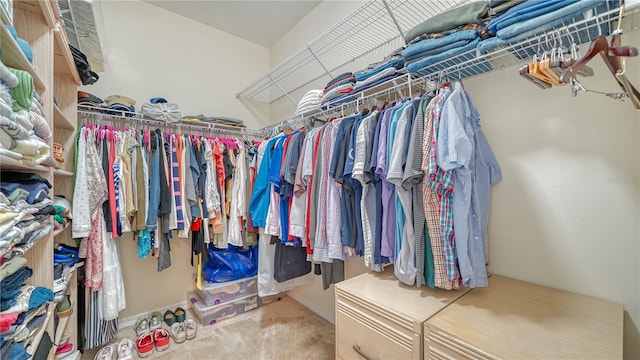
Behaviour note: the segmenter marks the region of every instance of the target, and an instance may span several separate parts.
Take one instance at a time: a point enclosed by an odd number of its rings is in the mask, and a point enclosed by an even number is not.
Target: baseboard
[[[318,315],[332,324],[335,324],[335,314],[329,312],[308,298],[301,295],[293,291],[288,291],[286,295],[293,299],[306,307]]]
[[[124,318],[120,319],[119,318],[118,327],[120,329],[134,326],[136,322],[140,317],[144,315],[148,315],[156,311],[164,315],[164,312],[168,309],[174,310],[178,307],[188,310],[191,306],[191,302],[186,301],[176,304],[155,309]]]

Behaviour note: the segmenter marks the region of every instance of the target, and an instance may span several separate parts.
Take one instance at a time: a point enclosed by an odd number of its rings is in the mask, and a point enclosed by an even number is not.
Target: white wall
[[[106,34],[107,64],[97,83],[82,88],[102,98],[112,94],[121,94],[136,99],[138,108],[151,97],[162,96],[179,105],[185,115],[203,114],[235,117],[244,120],[249,128],[259,128],[268,123],[269,116],[267,107],[260,113],[252,113],[235,98],[235,93],[269,69],[269,52],[267,48],[233,36],[141,1],[102,1],[102,7]],[[120,319],[187,301],[187,292],[195,288],[192,274],[196,273],[190,263],[191,241],[183,239],[171,239],[171,268],[157,273],[157,256],[141,260],[136,253],[136,244],[128,234],[119,241],[127,298],[127,307],[120,315]]]
[[[481,113],[483,129],[502,167],[504,178],[493,190],[489,231],[491,257],[490,272],[622,304],[625,309],[625,359],[640,359],[640,167],[640,112],[634,110],[629,101],[622,103],[600,95],[583,93],[573,99],[567,87],[542,90],[520,78],[512,68],[465,81],[465,86]],[[333,1],[325,1],[270,50],[273,66],[329,27],[330,22],[321,27],[324,15],[335,19],[338,5]],[[315,283],[293,290],[293,296],[312,308],[320,308],[322,314],[334,314],[333,287],[324,292],[319,279]],[[586,87],[601,91],[618,91],[610,74],[600,59],[596,58],[592,63],[597,76],[583,81]],[[295,107],[288,102],[271,103],[271,118],[274,123],[293,114]],[[627,74],[635,85],[640,87],[640,59],[634,58],[627,61]],[[356,259],[347,263],[347,277],[356,275],[365,270]],[[623,36],[626,44],[640,44],[638,31]],[[320,79],[307,89],[324,87]],[[357,71],[361,67],[354,66],[348,71]],[[633,20],[638,23],[638,14]]]
[[[184,115],[195,115],[200,114],[235,117],[242,120],[251,128],[259,128],[268,123],[269,116],[267,107],[252,112],[235,98],[235,94],[247,84],[253,81],[269,69],[269,49],[141,1],[101,1],[106,35],[105,43],[108,61],[96,84],[83,88],[103,99],[109,95],[118,94],[129,96],[137,101],[137,109],[151,98],[161,96],[179,105]]]
[[[640,193],[640,150],[639,146],[640,114],[628,101],[621,103],[601,95],[581,93],[573,99],[567,87],[542,90],[520,78],[513,69],[466,81],[465,85],[482,115],[482,127],[502,167],[504,179],[493,188],[489,231],[490,239],[491,272],[622,304],[625,309],[625,359],[640,359],[640,249],[639,245]],[[589,89],[619,92],[607,68],[599,57],[591,62],[597,76],[582,81]],[[639,63],[637,58],[627,62],[627,74],[634,84],[640,84]],[[631,44],[640,44],[637,32],[624,37]]]
[[[278,65],[291,55],[352,12],[366,2],[361,0],[351,0],[349,1],[324,1],[319,4],[297,24],[272,46],[270,50],[270,60],[272,68]],[[283,120],[293,115],[295,107],[286,96],[270,104],[271,123],[275,123]],[[323,89],[330,78],[327,74],[307,86],[289,94],[294,101],[299,101],[308,90],[315,89]],[[314,75],[319,75],[323,73],[322,67],[314,62],[313,65]],[[344,71],[350,71],[352,63],[346,67],[334,70],[332,74],[336,75]],[[280,90],[274,89],[275,94],[280,95]]]

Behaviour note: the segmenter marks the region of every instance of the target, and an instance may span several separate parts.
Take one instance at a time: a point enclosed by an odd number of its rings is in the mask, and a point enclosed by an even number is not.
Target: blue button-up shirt
[[[444,171],[453,171],[456,181],[456,185],[452,200],[453,220],[455,231],[454,235],[460,271],[464,286],[481,287],[488,285],[485,265],[488,261],[488,247],[487,230],[490,196],[490,185],[502,179],[501,171],[498,163],[480,128],[480,115],[460,83],[455,83],[455,89],[444,104],[437,144],[437,163]]]

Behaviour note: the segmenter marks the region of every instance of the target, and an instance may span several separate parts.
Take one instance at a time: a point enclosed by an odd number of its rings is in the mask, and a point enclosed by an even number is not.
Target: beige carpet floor
[[[198,323],[197,338],[178,345],[171,340],[171,346],[163,352],[154,351],[150,359],[199,359],[234,360],[271,359],[286,360],[333,359],[335,350],[334,326],[291,298],[284,295],[282,300],[264,305],[256,309],[210,326],[203,327]],[[120,329],[112,343],[116,342],[126,336],[135,341],[135,333],[132,327]],[[93,359],[99,348],[83,353],[82,359]],[[138,358],[137,353],[133,358]]]

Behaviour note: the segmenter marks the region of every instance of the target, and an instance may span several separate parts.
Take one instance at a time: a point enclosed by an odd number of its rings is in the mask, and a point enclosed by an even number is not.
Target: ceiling
[[[247,40],[270,48],[296,24],[322,1],[309,0],[297,1],[272,1],[268,0],[256,1],[237,0],[233,1],[212,1],[146,0],[151,4]]]

